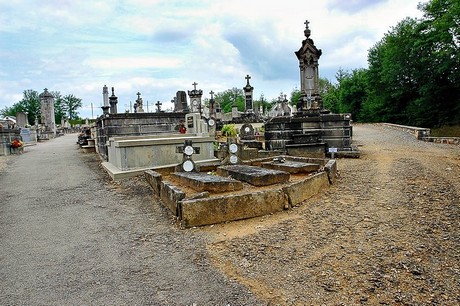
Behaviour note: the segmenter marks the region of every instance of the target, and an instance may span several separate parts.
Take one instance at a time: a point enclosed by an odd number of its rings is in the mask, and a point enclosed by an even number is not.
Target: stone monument
[[[316,47],[310,36],[309,22],[306,20],[304,33],[305,37],[299,50],[294,53],[299,61],[301,90],[301,97],[293,115],[289,115],[286,108],[287,104],[286,98],[279,100],[279,113],[265,123],[265,147],[270,150],[280,150],[290,155],[313,157],[324,157],[329,150],[335,150],[345,156],[355,156],[359,155],[356,148],[352,148],[352,130],[350,114],[333,114],[324,108],[320,94],[319,85],[319,61],[322,51]]]
[[[43,93],[39,94],[40,102],[41,117],[42,131],[42,139],[49,137],[55,137],[56,135],[55,112],[54,114],[54,96],[49,92],[47,88],[45,88]]]
[[[196,86],[199,84],[195,82],[192,85],[194,86],[194,90],[188,91],[189,98],[190,96],[191,105],[190,110],[191,108],[191,112],[196,113],[202,113],[202,109],[201,100],[203,92],[201,89],[199,90],[196,89]]]

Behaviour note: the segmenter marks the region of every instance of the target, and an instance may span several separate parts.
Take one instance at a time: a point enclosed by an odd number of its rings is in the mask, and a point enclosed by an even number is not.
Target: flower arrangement
[[[23,142],[16,138],[13,141],[12,139],[11,146],[13,148],[19,148],[23,147]]]

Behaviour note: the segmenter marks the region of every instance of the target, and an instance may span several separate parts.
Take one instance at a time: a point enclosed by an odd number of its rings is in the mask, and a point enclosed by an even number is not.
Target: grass
[[[455,125],[453,126],[445,126],[438,128],[432,128],[431,131],[430,136],[435,137],[460,137],[460,125]]]

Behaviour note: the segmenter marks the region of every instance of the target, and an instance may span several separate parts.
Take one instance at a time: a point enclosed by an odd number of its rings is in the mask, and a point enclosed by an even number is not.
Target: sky
[[[0,0],[0,109],[11,106],[22,99],[24,90],[32,89],[41,94],[46,87],[49,91],[58,91],[63,95],[72,94],[82,100],[83,107],[77,111],[82,118],[96,118],[102,114],[102,87],[107,84],[110,95],[112,86],[118,99],[118,112],[125,112],[137,99],[136,93],[140,91],[144,104],[144,110],[153,112],[157,101],[162,102],[162,110],[173,109],[171,101],[179,90],[192,90],[194,82],[198,83],[197,88],[203,90],[203,99],[210,98],[210,91],[217,93],[236,87],[242,89],[246,84],[246,74],[251,76],[250,83],[254,88],[254,100],[263,95],[268,100],[276,99],[282,92],[289,96],[293,89],[300,88],[298,61],[294,53],[301,47],[306,19],[310,22],[311,37],[322,54],[319,60],[319,76],[335,82],[335,75],[340,68],[346,71],[367,67],[368,50],[373,46],[400,21],[407,17],[418,18],[423,15],[416,7],[421,0],[287,0],[282,1],[252,0],[87,0]]]

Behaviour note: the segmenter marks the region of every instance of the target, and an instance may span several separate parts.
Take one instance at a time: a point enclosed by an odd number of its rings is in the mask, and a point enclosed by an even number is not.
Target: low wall
[[[422,140],[430,136],[430,134],[431,130],[429,128],[425,128],[409,126],[395,124],[387,123],[382,123],[383,126],[385,126],[397,129],[402,131],[407,132],[414,136],[417,140]]]

